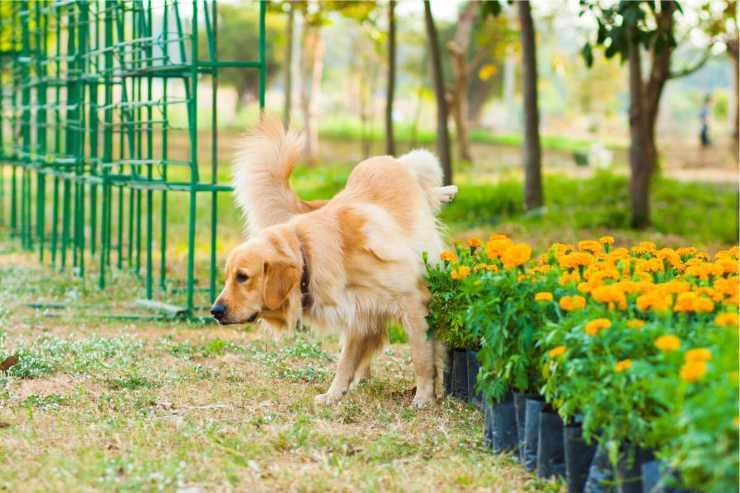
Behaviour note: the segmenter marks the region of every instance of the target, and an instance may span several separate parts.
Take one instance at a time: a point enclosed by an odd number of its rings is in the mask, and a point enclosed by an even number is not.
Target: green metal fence
[[[100,289],[108,287],[112,272],[129,270],[142,279],[147,304],[190,315],[216,296],[218,195],[231,189],[218,181],[218,73],[225,68],[259,70],[259,106],[263,109],[265,92],[265,0],[243,5],[259,12],[259,60],[247,61],[218,59],[218,18],[215,0],[32,0],[0,3],[0,226],[7,227],[25,249],[38,251],[39,260],[59,270],[71,269],[78,276],[96,276]],[[168,225],[174,199],[179,210],[188,210],[183,273],[168,271],[170,252]],[[207,221],[195,216],[204,205],[210,210]],[[207,262],[196,264],[196,255],[207,255]],[[177,298],[177,306],[156,303]],[[199,116],[199,105],[210,110]]]

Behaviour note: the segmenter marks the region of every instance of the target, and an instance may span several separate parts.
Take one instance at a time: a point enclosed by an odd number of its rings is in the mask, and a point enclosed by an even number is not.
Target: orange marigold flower
[[[675,351],[679,349],[681,345],[681,340],[677,336],[673,335],[664,335],[659,337],[655,341],[655,346],[662,351],[667,352]]]
[[[738,316],[737,312],[728,312],[722,313],[717,315],[715,319],[715,324],[725,327],[738,327]]]
[[[535,300],[538,301],[552,301],[553,299],[553,294],[550,292],[539,292],[535,294]]]
[[[523,243],[519,243],[511,246],[504,251],[501,257],[502,262],[506,268],[513,268],[524,264],[531,259],[532,248],[528,245]]]
[[[627,327],[630,328],[634,329],[638,329],[642,328],[645,324],[645,321],[638,319],[632,319],[628,321],[627,322]]]
[[[475,249],[480,247],[481,245],[481,240],[476,237],[472,237],[467,240],[468,247]]]
[[[467,266],[460,266],[458,269],[459,279],[463,279],[469,275],[470,273],[470,268]]]
[[[680,371],[680,378],[687,382],[693,382],[699,379],[705,375],[707,371],[707,366],[705,361],[697,360],[687,362],[683,365]]]
[[[726,278],[718,279],[714,281],[713,288],[718,292],[726,296],[730,296],[735,295],[740,291],[740,279],[737,277]]]
[[[694,255],[698,251],[697,248],[693,247],[681,247],[676,250],[676,253],[680,255],[681,257],[690,256]]]
[[[617,362],[615,365],[615,372],[620,373],[621,373],[632,367],[632,362],[629,358]]]
[[[607,235],[599,238],[599,242],[605,245],[610,245],[614,244],[615,240],[612,236]]]
[[[650,310],[661,311],[667,310],[670,306],[672,301],[672,297],[663,293],[656,289],[654,290],[639,296],[636,301],[637,306],[639,310],[644,311]]]
[[[567,349],[565,346],[561,345],[552,349],[548,352],[548,356],[552,358],[555,358],[565,353]]]
[[[505,250],[509,248],[513,243],[509,238],[503,237],[499,237],[502,235],[495,235],[496,239],[492,236],[486,244],[486,252],[489,258],[493,259],[499,257],[503,254]]]
[[[560,299],[559,304],[560,308],[566,311],[572,311],[582,309],[585,307],[585,298],[578,295],[572,296],[564,296]]]
[[[577,282],[581,281],[581,277],[578,271],[574,271],[572,272],[566,272],[561,275],[559,279],[559,284],[564,286],[570,283]]]
[[[614,303],[619,305],[620,309],[624,310],[627,306],[626,297],[624,293],[616,283],[611,285],[603,285],[596,288],[592,291],[591,295],[595,301],[602,303]]]
[[[593,336],[597,335],[601,330],[611,327],[612,324],[610,320],[605,318],[598,318],[600,319],[595,319],[587,323],[585,327],[585,331],[588,335]]]
[[[602,252],[602,245],[598,241],[592,240],[584,240],[577,242],[577,246],[579,250],[584,251],[590,252],[595,254],[601,252]]]
[[[706,348],[696,348],[688,350],[685,354],[684,358],[686,362],[697,361],[710,361],[712,358],[712,354],[710,350]]]
[[[568,253],[570,254],[561,255],[558,257],[558,261],[561,268],[576,268],[580,266],[585,266],[590,264],[594,261],[590,254],[583,252]]]
[[[440,260],[441,260],[445,262],[453,262],[457,261],[457,257],[455,253],[453,251],[449,250],[443,250],[440,255]]]

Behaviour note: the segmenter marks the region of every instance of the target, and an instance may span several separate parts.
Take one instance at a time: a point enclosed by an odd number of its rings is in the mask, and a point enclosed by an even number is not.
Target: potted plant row
[[[480,363],[475,389],[482,393],[486,425],[483,437],[495,452],[513,451],[525,467],[541,476],[565,475],[570,492],[684,491],[690,489],[719,493],[737,485],[738,457],[738,360],[737,302],[738,298],[738,248],[718,252],[713,258],[695,248],[659,249],[646,242],[629,249],[613,247],[610,237],[568,245],[556,244],[534,261],[530,248],[502,236],[493,236],[484,246],[476,239],[442,255],[441,263],[426,262],[431,291],[430,328],[450,347],[478,348],[475,360]],[[467,354],[452,361],[465,361],[466,372],[469,366]]]

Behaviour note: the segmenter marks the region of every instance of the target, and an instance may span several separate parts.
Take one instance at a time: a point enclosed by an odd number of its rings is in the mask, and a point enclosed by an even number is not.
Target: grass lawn
[[[227,327],[174,322],[106,320],[94,306],[123,293],[125,289],[100,293],[79,281],[38,266],[34,256],[20,252],[6,239],[0,242],[0,359],[19,353],[21,362],[0,378],[0,489],[7,491],[170,491],[195,486],[204,491],[416,491],[561,491],[561,485],[534,479],[507,455],[493,456],[482,447],[482,413],[449,398],[421,411],[412,410],[413,374],[407,346],[392,343],[377,360],[372,380],[353,391],[336,408],[315,407],[312,399],[329,385],[338,348],[336,336],[303,333],[275,340],[248,327]],[[69,308],[43,311],[28,307],[29,302],[52,298],[65,302]]]

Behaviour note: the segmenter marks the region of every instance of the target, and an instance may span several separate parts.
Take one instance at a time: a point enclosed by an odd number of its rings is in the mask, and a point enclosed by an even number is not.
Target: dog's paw
[[[330,406],[335,404],[339,402],[344,394],[328,392],[323,394],[317,395],[314,399],[314,403],[317,405]]]
[[[448,203],[452,201],[455,197],[458,191],[457,186],[453,185],[448,186],[440,187],[436,190],[438,190],[438,198],[441,203]]]
[[[423,396],[418,394],[414,398],[412,402],[412,406],[417,409],[421,409],[426,407],[432,404],[434,398],[427,396]]]

